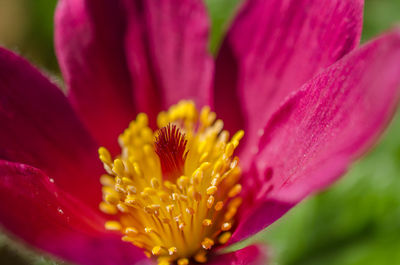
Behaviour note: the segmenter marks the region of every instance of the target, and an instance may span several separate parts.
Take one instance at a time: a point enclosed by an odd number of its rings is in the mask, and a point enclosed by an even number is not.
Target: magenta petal
[[[96,208],[101,198],[101,187],[99,181],[99,176],[103,172],[101,164],[98,159],[97,148],[93,140],[79,121],[66,98],[61,91],[26,61],[12,53],[0,48],[0,159],[29,164],[44,171],[53,178],[60,188],[76,197],[89,203]],[[90,194],[86,193],[89,186],[93,190]]]
[[[369,43],[355,51],[325,70],[307,83],[295,94],[284,103],[267,124],[259,145],[260,151],[254,161],[259,182],[255,184],[259,192],[255,200],[255,208],[246,213],[235,233],[233,241],[249,235],[263,228],[309,194],[327,186],[343,174],[351,163],[373,145],[390,120],[397,106],[400,96],[400,29]]]
[[[267,254],[265,246],[257,245],[252,245],[245,248],[232,252],[215,256],[211,258],[207,264],[210,265],[249,265],[259,265],[268,264],[267,259]]]
[[[68,87],[71,101],[86,125],[99,143],[110,148],[114,151],[118,150],[117,137],[128,125],[135,116],[135,111],[132,99],[132,92],[130,76],[125,58],[124,47],[125,25],[125,15],[119,0],[60,0],[56,11],[55,22],[56,29],[55,36],[55,46],[61,69]]]
[[[213,60],[208,51],[208,39],[209,23],[205,6],[200,0],[167,0],[153,1],[141,0],[135,1],[125,0],[128,16],[128,25],[126,43],[126,52],[134,82],[136,103],[140,110],[150,114],[151,120],[155,120],[155,116],[158,111],[166,108],[182,99],[193,99],[199,107],[210,103],[211,84],[213,71]]]
[[[84,265],[117,265],[132,264],[137,261],[145,258],[142,251],[130,244],[122,242],[119,236],[104,231],[104,220],[86,208],[67,194],[60,191],[42,171],[26,165],[2,161],[0,159],[0,223],[8,230],[35,247],[72,262]]]
[[[260,136],[258,132],[285,98],[320,70],[336,61],[351,50],[358,44],[361,33],[363,4],[363,0],[340,0],[324,1],[302,0],[249,0],[243,6],[226,37],[216,62],[215,93],[215,108],[219,116],[223,118],[226,126],[232,130],[246,128],[246,148],[242,162],[242,166],[247,166],[249,161],[247,157],[250,150],[255,150]]]

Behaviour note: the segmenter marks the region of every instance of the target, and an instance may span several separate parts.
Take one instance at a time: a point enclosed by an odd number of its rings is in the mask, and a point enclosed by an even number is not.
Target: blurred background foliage
[[[273,264],[296,265],[400,265],[400,114],[398,114],[379,144],[365,157],[354,166],[347,175],[329,189],[306,200],[287,214],[280,220],[245,243],[260,242],[268,243]],[[59,76],[59,70],[53,48],[53,15],[57,0],[0,0],[0,45],[16,51],[52,76]],[[388,29],[400,21],[400,0],[366,0],[364,21],[363,42]],[[10,264],[20,265],[32,264],[39,265],[64,264],[41,255],[0,233],[0,264]],[[217,51],[222,37],[241,0],[206,0],[211,15],[212,25],[210,48],[214,54]]]

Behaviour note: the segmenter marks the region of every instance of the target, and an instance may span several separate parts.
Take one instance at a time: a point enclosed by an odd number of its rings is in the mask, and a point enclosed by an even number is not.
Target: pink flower
[[[140,248],[121,240],[121,233],[104,229],[104,225],[111,217],[100,212],[98,206],[102,199],[100,177],[104,172],[96,151],[100,145],[108,148],[114,157],[120,153],[117,138],[140,111],[147,114],[151,129],[156,127],[157,114],[182,100],[193,100],[198,107],[210,106],[231,133],[244,128],[245,136],[236,153],[240,160],[242,192],[240,196],[243,200],[234,219],[230,243],[239,241],[268,226],[308,195],[329,185],[344,173],[350,164],[373,145],[392,117],[400,97],[400,30],[394,30],[356,49],[361,35],[363,0],[338,0],[322,1],[300,0],[249,0],[244,3],[227,34],[215,61],[207,51],[209,23],[204,4],[199,0],[115,0],[60,0],[56,15],[56,50],[68,90],[68,97],[37,70],[13,53],[0,48],[0,219],[3,226],[32,246],[76,264],[119,265],[150,261]],[[260,246],[250,246],[236,252],[208,255],[210,264],[245,264],[265,261],[265,255]],[[173,131],[180,152],[178,164],[163,164],[163,151],[170,151],[169,135],[161,135],[158,153],[169,178],[176,178],[190,158],[190,150],[186,153],[185,135]],[[109,171],[118,177],[118,162],[105,158],[105,151],[100,149]],[[234,151],[227,147],[221,157]],[[157,254],[162,248],[156,248],[152,254]],[[113,202],[112,198],[104,198],[105,202]]]

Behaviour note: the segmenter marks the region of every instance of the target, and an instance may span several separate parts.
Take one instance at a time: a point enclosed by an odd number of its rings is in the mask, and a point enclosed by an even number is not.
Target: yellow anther
[[[196,169],[192,175],[192,178],[195,185],[200,185],[201,182],[203,178],[203,170],[200,168]]]
[[[165,187],[169,190],[173,190],[172,184],[173,185],[170,181],[164,181],[163,183]]]
[[[210,186],[206,191],[207,195],[214,195],[216,193],[217,189],[217,187],[215,186]]]
[[[175,206],[171,204],[172,205],[167,205],[166,208],[167,212],[170,213],[173,211]]]
[[[106,148],[102,147],[100,147],[98,151],[100,160],[104,163],[109,164],[113,161],[112,160],[111,156],[109,152]]]
[[[141,177],[142,176],[142,172],[138,164],[138,163],[135,162],[134,164],[133,162],[134,172],[137,177]]]
[[[230,165],[230,167],[231,169],[236,168],[239,162],[237,157],[235,157],[232,161]]]
[[[179,260],[178,258],[177,264],[180,265],[188,265],[189,264],[189,260],[186,258],[180,258]]]
[[[238,141],[238,142],[242,139],[244,135],[244,131],[242,130],[240,130],[236,132],[233,136],[231,140],[232,141]]]
[[[187,209],[186,207],[186,212],[191,215],[192,215],[196,212],[195,211],[193,208],[189,207]]]
[[[208,219],[204,219],[202,223],[203,226],[207,227],[212,225],[212,220]]]
[[[208,159],[209,153],[208,152],[204,152],[201,156],[199,160],[200,163],[206,161],[207,157]]]
[[[214,130],[217,132],[221,132],[221,131],[223,128],[224,124],[222,120],[218,119],[218,121],[217,119],[213,125]]]
[[[237,208],[241,205],[242,201],[242,198],[241,197],[237,197],[233,199],[229,202],[228,207],[229,208]]]
[[[169,200],[169,194],[167,192],[163,191],[159,192],[157,194],[163,203],[164,202],[168,202]]]
[[[205,141],[201,141],[198,145],[197,149],[198,153],[204,153],[207,145],[207,142]]]
[[[190,197],[196,201],[200,201],[202,196],[201,195],[199,192],[195,191],[194,187],[192,185],[190,186],[189,187],[187,192]]]
[[[143,140],[143,144],[145,144],[152,141],[153,135],[152,130],[149,128],[144,128],[141,132],[141,136]]]
[[[141,191],[140,196],[139,198],[143,200],[143,201],[150,202],[152,201],[151,197],[148,193],[144,192],[142,192]]]
[[[182,195],[179,195],[179,199],[184,202],[187,203],[188,201],[188,196],[184,195],[180,194]]]
[[[144,244],[140,242],[138,242],[138,241],[134,239],[130,239],[130,242],[135,246],[140,248],[144,248]],[[125,240],[123,239],[122,239],[123,241]]]
[[[161,254],[162,247],[160,246],[156,246],[152,248],[152,254],[157,256]]]
[[[206,237],[201,243],[202,247],[207,250],[212,249],[210,248],[214,245],[214,241],[211,239]]]
[[[113,194],[107,194],[104,199],[105,199],[105,201],[111,204],[117,204],[119,201],[119,197]]]
[[[215,164],[213,170],[214,174],[221,172],[223,165],[223,164],[219,159]]]
[[[211,166],[212,165],[208,162],[203,162],[200,166],[199,168],[204,171],[209,169]]]
[[[119,176],[118,175],[115,179],[116,183],[120,185],[122,184],[122,178]]]
[[[236,141],[232,141],[230,142],[234,145],[235,149],[239,144],[239,141],[238,141],[234,140]]]
[[[135,238],[133,238],[129,236],[126,235],[121,238],[123,240],[121,241],[128,242],[134,243],[136,241]]]
[[[229,197],[231,198],[236,196],[241,192],[242,188],[243,187],[239,184],[237,184],[229,191],[228,196]]]
[[[148,116],[144,113],[139,113],[136,118],[136,120],[137,124],[141,126],[142,127],[143,127],[148,125]]]
[[[150,227],[145,227],[144,230],[146,234],[147,232],[147,234],[152,232],[154,230]]]
[[[114,177],[113,177],[105,174],[100,177],[100,182],[103,186],[107,186],[111,187],[115,185],[115,182]]]
[[[208,116],[207,124],[210,125],[215,121],[216,117],[216,113],[214,112],[210,112]]]
[[[228,242],[228,241],[231,237],[231,232],[226,232],[222,234],[221,234],[218,239],[218,241],[220,244],[224,244]]]
[[[126,188],[127,192],[130,194],[135,194],[137,193],[137,189],[136,187],[132,185],[128,185]]]
[[[214,209],[217,211],[223,210],[222,209],[224,205],[225,204],[221,201],[218,201],[215,206]]]
[[[219,174],[215,174],[217,175],[212,179],[211,184],[211,185],[216,186],[218,186],[220,184],[221,180],[221,178]]]
[[[146,144],[143,148],[144,152],[146,156],[152,156],[154,153],[153,148],[150,144]]]
[[[189,183],[189,178],[185,176],[180,176],[182,177],[179,177],[177,181],[177,185],[182,189],[186,188]]]
[[[204,107],[203,107],[200,114],[200,118],[201,122],[205,125],[208,125],[208,119],[210,112],[210,107],[206,106]]]
[[[225,213],[224,218],[225,220],[229,220],[233,218],[237,211],[237,209],[235,208],[229,208],[227,212]]]
[[[225,150],[225,154],[227,157],[231,157],[232,156],[235,149],[235,146],[231,143],[230,143],[226,146]]]
[[[175,193],[171,193],[173,194],[171,195],[173,200],[175,201],[179,200],[179,194]]]
[[[120,223],[116,221],[108,221],[105,223],[105,227],[107,230],[120,231],[122,228]]]
[[[138,203],[138,201],[137,196],[136,196],[132,194],[128,195],[125,199],[125,203],[135,205],[139,204]]]
[[[194,260],[199,263],[203,263],[207,262],[206,252],[202,251],[198,252],[194,257]]]
[[[219,142],[222,143],[226,143],[229,139],[229,132],[225,130],[221,132],[218,138]]]
[[[226,222],[222,224],[221,229],[223,231],[227,231],[231,229],[232,228],[232,224],[230,222]]]
[[[139,232],[136,228],[132,227],[128,227],[125,229],[125,233],[128,235],[130,235],[134,236],[138,234]]]
[[[115,158],[114,163],[112,170],[116,175],[123,176],[125,171],[125,169],[123,161],[120,159],[116,159]]]
[[[158,189],[160,187],[160,183],[158,179],[154,178],[152,178],[151,181],[151,185],[154,189]]]
[[[114,188],[116,189],[114,190],[120,193],[126,193],[127,191],[123,185],[121,184],[115,184]]]
[[[214,196],[209,196],[208,200],[207,201],[207,208],[211,209],[210,208],[212,207],[215,200]]]
[[[101,202],[99,205],[99,209],[104,213],[111,215],[114,215],[118,213],[118,209],[113,205],[109,205],[111,204],[105,202]]]
[[[109,194],[117,194],[114,188],[114,187],[107,186],[103,186],[102,188],[102,192],[104,195]]]
[[[162,207],[158,204],[153,204],[149,207],[152,209],[156,212],[160,210],[159,209]]]
[[[157,125],[160,129],[161,128],[167,125],[168,123],[168,116],[166,112],[160,112],[157,117]]]
[[[130,208],[126,205],[122,203],[118,203],[117,206],[117,207],[119,211],[124,213],[128,213],[130,212]]]
[[[151,206],[146,206],[144,207],[144,211],[149,214],[153,214],[157,215],[158,213],[158,211],[160,207],[159,205],[149,205]]]
[[[142,193],[144,194],[142,195],[155,196],[157,195],[157,191],[150,187],[146,187],[143,191]]]
[[[177,254],[177,248],[175,247],[170,247],[168,250],[169,255],[171,255],[171,256],[175,254],[176,252]]]
[[[133,185],[134,183],[130,178],[124,177],[122,179],[122,183],[125,185]]]

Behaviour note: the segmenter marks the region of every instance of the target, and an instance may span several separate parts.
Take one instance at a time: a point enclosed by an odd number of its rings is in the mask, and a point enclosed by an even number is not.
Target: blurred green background
[[[400,265],[400,114],[398,114],[379,144],[365,157],[354,166],[348,174],[329,189],[308,199],[296,207],[276,223],[247,242],[264,242],[268,244],[272,257],[272,264],[295,265]],[[0,0],[0,44],[18,52],[53,77],[59,76],[59,71],[53,48],[53,14],[57,0]],[[400,0],[366,0],[364,21],[363,42],[384,31],[400,21]],[[0,233],[0,264],[28,264],[43,265],[63,263],[38,254]],[[210,12],[213,25],[210,44],[211,50],[215,53],[225,30],[237,8],[238,0],[206,0]]]

